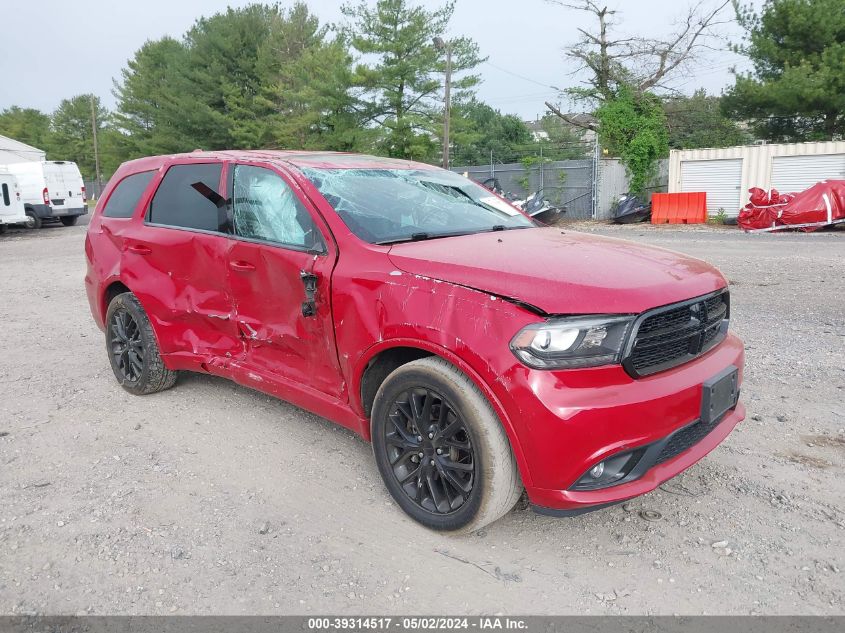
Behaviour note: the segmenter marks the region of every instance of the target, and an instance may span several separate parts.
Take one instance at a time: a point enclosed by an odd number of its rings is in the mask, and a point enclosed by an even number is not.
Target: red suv
[[[744,358],[742,342],[728,330],[729,296],[724,277],[712,266],[678,253],[539,225],[488,190],[452,172],[414,162],[349,154],[228,150],[146,158],[123,164],[108,184],[90,223],[86,241],[88,298],[95,321],[105,332],[107,354],[118,382],[132,394],[148,394],[172,387],[182,369],[218,375],[286,400],[350,428],[372,443],[377,465],[391,495],[410,516],[428,527],[445,530],[473,530],[508,513],[524,490],[537,511],[558,516],[579,514],[643,494],[692,465],[719,444],[745,415],[738,398]]]

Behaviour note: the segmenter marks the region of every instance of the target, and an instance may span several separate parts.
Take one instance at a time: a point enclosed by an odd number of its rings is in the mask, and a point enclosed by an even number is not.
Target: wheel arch
[[[156,320],[150,317],[150,312],[141,297],[136,294],[130,286],[128,286],[122,278],[114,278],[103,284],[103,288],[100,299],[104,327],[107,331],[108,326],[107,317],[108,308],[112,300],[117,296],[124,293],[132,293],[144,311],[150,323],[150,327],[155,338],[157,345],[161,347],[161,339],[156,324]],[[169,361],[165,358],[162,359],[166,368],[173,369],[168,365]]]
[[[470,379],[478,388],[494,409],[504,429],[514,453],[523,483],[527,486],[531,485],[530,472],[518,437],[504,407],[485,380],[469,365],[457,355],[448,349],[432,343],[415,339],[395,339],[381,342],[369,348],[358,362],[354,385],[351,393],[356,399],[353,406],[360,411],[369,423],[363,428],[367,441],[371,440],[371,414],[373,401],[380,386],[391,372],[403,365],[417,359],[432,356],[437,356],[445,360]]]
[[[121,279],[116,279],[105,285],[101,294],[100,305],[100,309],[105,324],[108,308],[111,302],[117,295],[128,292],[133,292]]]

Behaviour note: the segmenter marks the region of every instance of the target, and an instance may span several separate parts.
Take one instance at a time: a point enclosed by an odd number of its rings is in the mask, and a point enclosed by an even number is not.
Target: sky
[[[5,23],[0,42],[0,110],[15,105],[53,111],[62,99],[90,91],[100,96],[106,108],[114,108],[113,80],[120,78],[121,69],[146,40],[182,35],[200,15],[210,15],[231,6],[249,5],[249,0],[113,0],[109,2],[93,0],[43,0],[36,2],[16,2],[13,19]],[[448,35],[465,35],[474,39],[488,60],[477,69],[483,80],[477,92],[480,98],[499,110],[531,120],[543,115],[545,99],[557,100],[554,87],[564,88],[579,85],[573,63],[564,57],[563,48],[578,39],[577,27],[592,27],[590,16],[541,0],[458,0]],[[687,5],[681,0],[607,0],[608,5],[619,10],[615,17],[619,34],[648,36],[668,35]],[[716,95],[733,82],[730,67],[746,70],[749,62],[728,50],[711,51],[675,78],[674,88],[688,94],[701,87]],[[309,8],[325,22],[340,22],[340,1],[308,0]],[[720,27],[729,41],[738,42],[740,33],[735,24]],[[419,0],[420,4],[436,8],[443,2]]]

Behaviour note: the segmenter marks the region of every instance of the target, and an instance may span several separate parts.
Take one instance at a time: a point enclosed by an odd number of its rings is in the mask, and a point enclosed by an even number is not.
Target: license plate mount
[[[738,398],[738,369],[732,365],[703,383],[702,388],[701,420],[707,425],[719,419],[729,410],[736,406]]]

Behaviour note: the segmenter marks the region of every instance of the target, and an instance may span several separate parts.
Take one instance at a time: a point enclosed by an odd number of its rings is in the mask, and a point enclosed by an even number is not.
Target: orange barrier
[[[706,223],[707,219],[706,192],[693,192],[691,193],[652,193],[652,208],[651,223],[656,224],[683,224]]]

